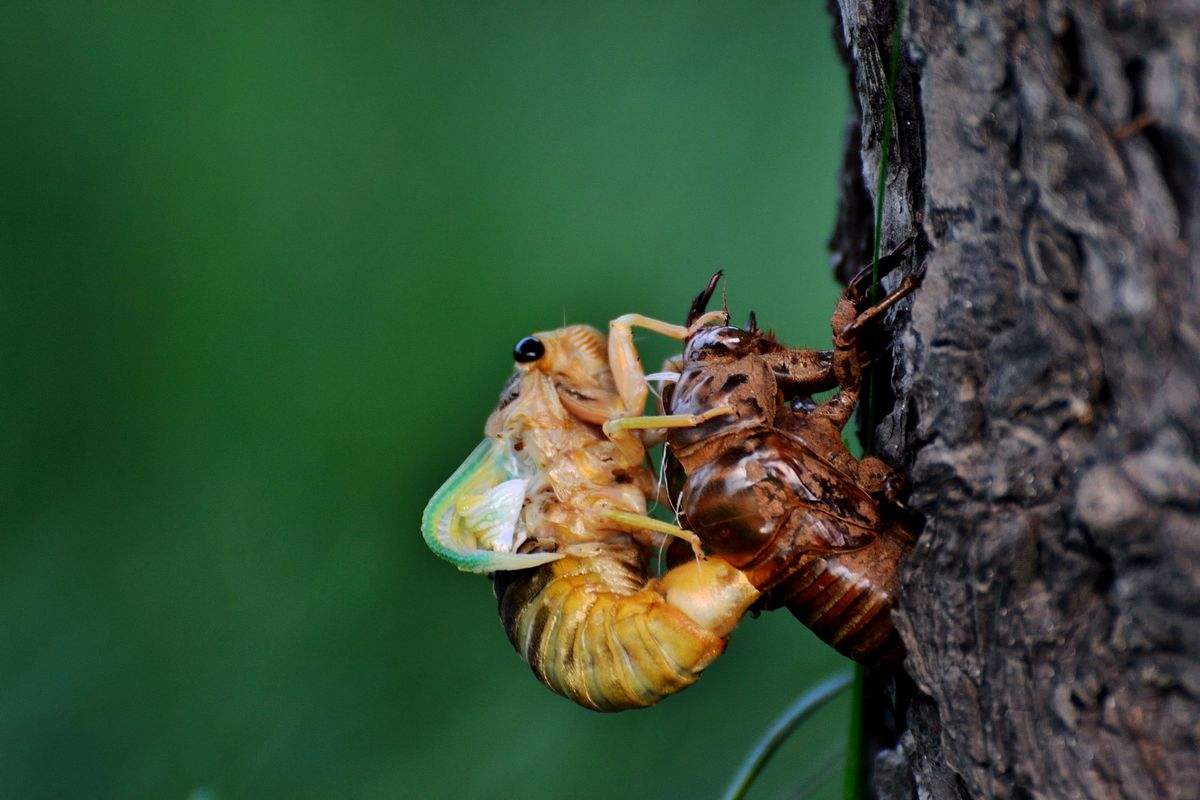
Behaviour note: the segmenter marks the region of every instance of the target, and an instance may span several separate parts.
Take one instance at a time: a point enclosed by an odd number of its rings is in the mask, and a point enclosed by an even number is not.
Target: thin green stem
[[[863,707],[865,672],[864,666],[855,664],[849,734],[843,785],[843,797],[847,800],[857,800],[866,796],[867,770],[866,754],[864,750],[863,721]]]
[[[851,685],[852,678],[850,673],[839,673],[823,681],[796,700],[773,724],[747,756],[723,797],[723,800],[741,800],[764,767],[794,729],[822,708],[831,700]]]

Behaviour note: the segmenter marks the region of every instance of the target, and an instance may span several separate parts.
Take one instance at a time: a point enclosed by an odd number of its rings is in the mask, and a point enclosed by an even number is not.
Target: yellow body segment
[[[702,671],[724,650],[725,636],[759,595],[740,572],[717,558],[680,565],[659,580],[646,580],[647,567],[640,547],[628,539],[612,539],[589,557],[569,556],[540,568],[496,577],[502,622],[514,647],[546,686],[582,705],[602,712],[649,706],[696,681]],[[681,606],[717,623],[706,626],[684,612]],[[687,575],[675,580],[672,574],[681,571]],[[669,601],[663,586],[674,596]]]

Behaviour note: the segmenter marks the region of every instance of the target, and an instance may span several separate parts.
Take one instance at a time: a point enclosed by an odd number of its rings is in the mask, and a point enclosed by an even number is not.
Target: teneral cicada
[[[429,502],[422,520],[423,537],[434,552],[466,571],[492,573],[502,621],[513,645],[543,683],[584,706],[604,711],[646,706],[691,684],[723,649],[726,637],[759,594],[743,574],[721,559],[701,557],[695,534],[647,515],[647,499],[656,492],[641,431],[616,429],[606,435],[602,424],[624,416],[643,414],[647,386],[633,349],[630,328],[643,320],[635,315],[615,321],[609,338],[587,326],[571,326],[521,339],[514,350],[515,370],[486,426],[486,438]],[[695,554],[659,578],[649,576],[649,554],[670,536],[690,543]],[[652,322],[656,330],[683,339],[686,329]]]
[[[608,432],[671,425],[667,437],[672,501],[682,522],[699,535],[705,549],[737,567],[763,595],[762,608],[786,606],[821,637],[845,655],[870,665],[896,662],[905,652],[889,616],[896,595],[897,567],[914,539],[905,521],[911,517],[900,501],[902,479],[878,457],[855,458],[843,443],[842,430],[856,409],[866,356],[862,335],[865,328],[916,287],[911,277],[873,307],[865,300],[866,271],[850,283],[833,313],[833,351],[788,348],[758,329],[753,317],[744,329],[724,323],[696,326],[721,274],[717,273],[692,304],[683,355],[669,363],[678,379],[661,394],[668,417],[624,417],[605,424]],[[813,402],[816,394],[837,389],[825,402]],[[724,413],[703,419],[717,408]]]

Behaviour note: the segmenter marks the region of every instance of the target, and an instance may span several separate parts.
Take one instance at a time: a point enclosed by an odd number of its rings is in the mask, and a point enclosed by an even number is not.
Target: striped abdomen
[[[500,615],[511,643],[540,681],[558,693],[594,710],[611,711],[648,706],[696,681],[703,670],[724,650],[725,637],[759,594],[740,573],[718,558],[681,565],[659,580],[647,580],[647,566],[638,546],[620,540],[596,544],[594,554],[567,557],[535,569],[494,575]]]
[[[875,542],[861,549],[837,554],[813,554],[802,556],[796,563],[797,570],[769,591],[769,603],[774,606],[784,605],[823,640],[848,657],[869,665],[881,665],[900,662],[904,656],[904,648],[891,620],[897,582],[897,565],[908,545],[891,531],[885,531]]]

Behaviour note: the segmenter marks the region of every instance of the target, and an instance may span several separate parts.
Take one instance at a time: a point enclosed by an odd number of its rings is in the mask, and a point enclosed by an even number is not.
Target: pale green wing
[[[482,442],[431,498],[422,516],[422,536],[431,550],[463,571],[482,573],[531,568],[563,557],[554,553],[519,554],[512,551],[524,537],[517,532],[527,479],[518,476],[515,463],[504,442],[490,437]]]

